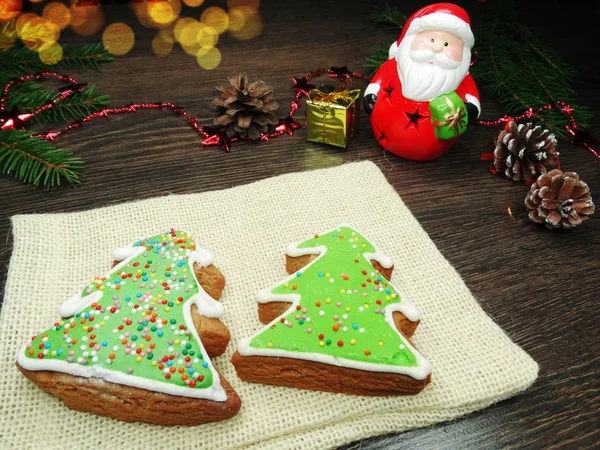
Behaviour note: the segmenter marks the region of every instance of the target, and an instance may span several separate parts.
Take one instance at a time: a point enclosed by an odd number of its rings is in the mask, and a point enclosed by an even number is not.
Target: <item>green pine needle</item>
[[[64,120],[80,120],[92,113],[101,109],[109,105],[109,98],[105,95],[97,95],[94,85],[78,93],[74,93],[65,99],[59,102],[53,107],[40,113],[30,120],[30,125],[54,123]],[[54,90],[48,89],[44,89],[42,85],[33,81],[27,81],[14,87],[11,91],[11,95],[7,104],[8,111],[14,107],[21,112],[26,113],[32,112],[58,97],[60,93]]]
[[[372,14],[372,18],[375,23],[385,25],[389,29],[393,29],[399,31],[403,28],[408,18],[405,14],[401,13],[396,7],[393,7],[386,3],[383,9],[377,11]]]
[[[114,56],[101,44],[88,44],[77,47],[72,47],[67,45],[63,45],[63,55],[61,60],[56,64],[52,65],[48,65],[42,62],[36,52],[31,50],[22,44],[17,42],[12,48],[0,52],[0,83],[6,83],[12,78],[41,71],[58,71],[68,68],[100,70],[100,64],[106,62],[112,61]]]
[[[80,170],[83,164],[81,160],[65,150],[53,147],[50,142],[38,137],[32,137],[28,132],[17,130],[0,130],[0,169],[2,174],[11,176],[28,184],[41,185],[50,188],[58,186],[64,181],[72,185],[79,183]]]
[[[556,105],[556,101],[562,101],[574,108],[573,115],[581,129],[589,127],[592,114],[590,110],[575,103],[576,93],[573,88],[573,78],[575,71],[554,52],[544,47],[528,29],[515,21],[513,16],[509,16],[497,11],[484,15],[477,34],[478,62],[472,67],[471,71],[477,84],[489,93],[497,98],[509,115],[519,115],[531,107],[535,110],[549,103]],[[567,132],[564,127],[569,124],[569,118],[558,109],[554,108],[539,113],[530,120],[547,128],[558,136],[567,137]]]
[[[51,142],[25,131],[8,129],[0,131],[0,174],[11,176],[28,184],[52,188],[65,182],[73,185],[78,184],[83,162],[70,152],[53,146]],[[0,28],[0,38],[5,43],[14,44],[9,48],[0,51],[0,85],[6,84],[10,79],[43,71],[61,71],[67,68],[100,70],[100,63],[112,61],[114,56],[101,44],[87,45],[76,47],[62,45],[63,57],[57,64],[47,65],[40,60],[38,53],[28,48],[19,40],[12,20]],[[97,94],[93,85],[58,102],[51,108],[38,114],[27,123],[28,126],[43,123],[58,122],[62,120],[78,120],[109,105],[108,96]],[[59,97],[60,93],[55,90],[45,88],[38,81],[29,80],[15,85],[10,92],[10,97],[6,103],[6,110],[14,108],[23,113],[32,112]]]

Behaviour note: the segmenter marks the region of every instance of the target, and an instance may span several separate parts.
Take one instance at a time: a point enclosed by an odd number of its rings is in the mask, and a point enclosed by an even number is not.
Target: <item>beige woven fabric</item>
[[[538,365],[485,314],[451,265],[446,261],[379,170],[368,161],[323,170],[290,174],[227,190],[197,194],[162,197],[77,213],[16,216],[13,220],[14,245],[0,325],[0,439],[3,448],[37,448],[42,437],[45,448],[77,449],[88,448],[239,448],[329,448],[368,436],[415,428],[455,418],[514,395],[530,386],[537,376]],[[241,413],[228,421],[189,428],[127,423],[66,409],[60,401],[39,390],[17,372],[14,363],[16,352],[29,336],[50,326],[58,318],[57,306],[83,287],[93,276],[105,273],[110,266],[112,249],[172,227],[193,232],[199,245],[210,250],[228,282],[222,298],[225,309],[224,321],[233,335],[227,353],[213,361],[238,392],[243,402]],[[432,382],[422,393],[414,397],[368,398],[246,383],[239,380],[229,361],[238,340],[260,328],[254,294],[286,277],[283,250],[287,245],[346,222],[367,236],[378,249],[394,258],[396,268],[392,280],[422,311],[422,322],[414,337],[415,346],[433,363]]]

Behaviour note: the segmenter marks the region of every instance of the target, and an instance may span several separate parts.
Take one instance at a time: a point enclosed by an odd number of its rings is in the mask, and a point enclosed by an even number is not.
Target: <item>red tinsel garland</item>
[[[52,108],[61,101],[85,87],[86,83],[80,84],[72,77],[54,72],[40,72],[35,74],[23,76],[12,80],[6,85],[0,98],[0,129],[25,129],[26,122],[41,113]],[[104,108],[70,124],[58,131],[49,130],[36,136],[49,140],[54,140],[59,136],[73,129],[78,128],[91,120],[115,114],[134,113],[139,110],[152,109],[164,109],[186,118],[190,123],[191,128],[203,137],[202,145],[208,146],[217,145],[225,151],[229,152],[231,143],[241,140],[251,140],[247,138],[231,137],[226,136],[225,131],[218,127],[200,125],[199,120],[184,109],[170,102],[156,102],[154,103],[132,103],[123,107],[111,108]],[[14,108],[10,111],[5,110],[5,104],[10,98],[9,93],[13,85],[32,79],[38,81],[44,78],[55,78],[62,81],[68,81],[71,85],[58,90],[62,93],[55,99],[31,113],[23,114]],[[279,120],[273,131],[268,133],[261,133],[260,140],[265,140],[285,134],[292,135],[295,130],[302,126],[292,118],[300,106],[300,100],[302,96],[307,96],[310,89],[315,87],[307,82],[314,77],[326,74],[332,78],[347,76],[368,80],[370,78],[357,72],[350,72],[347,67],[320,68],[306,74],[300,78],[293,77],[295,95],[294,99],[290,104],[290,113],[284,118]]]

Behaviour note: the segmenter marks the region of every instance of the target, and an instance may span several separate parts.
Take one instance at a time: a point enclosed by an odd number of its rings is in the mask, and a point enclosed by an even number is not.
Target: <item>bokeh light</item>
[[[263,26],[262,19],[257,10],[247,6],[240,6],[234,8],[229,11],[229,33],[235,38],[241,40],[246,40],[251,39],[259,35],[262,31]]]
[[[46,64],[51,65],[57,64],[62,59],[63,55],[63,51],[62,46],[55,42],[52,44],[45,47],[39,51],[38,55],[41,61]]]
[[[47,20],[55,24],[62,30],[67,27],[70,23],[71,18],[71,14],[69,8],[65,4],[58,2],[51,2],[45,6],[42,13],[42,17]]]
[[[25,46],[31,50],[38,51],[57,42],[60,36],[60,30],[57,25],[32,13],[29,13],[19,16],[16,22],[16,29],[19,37]]]
[[[40,19],[40,18],[37,14],[33,13],[23,13],[18,16],[15,22],[15,29],[17,32],[19,36],[20,36],[25,25],[36,20]]]
[[[206,70],[210,70],[214,69],[220,65],[221,59],[221,54],[219,50],[215,47],[208,49],[200,49],[196,55],[199,66]]]
[[[70,10],[71,12],[71,27],[74,32],[81,35],[88,36],[98,33],[102,28],[104,24],[104,14],[100,6],[83,4],[78,6],[71,6]]]
[[[102,35],[102,41],[104,45],[109,51],[115,55],[120,56],[127,54],[133,47],[135,40],[134,32],[127,24],[120,22],[113,23],[106,27]]]
[[[219,35],[217,31],[213,28],[209,26],[204,24],[200,24],[201,26],[198,33],[196,38],[199,46],[204,49],[210,49],[216,46],[219,39]]]
[[[164,57],[168,56],[171,52],[173,48],[174,41],[174,37],[165,32],[164,35],[162,30],[153,38],[152,43],[152,49],[155,54],[160,57]]]
[[[204,2],[204,0],[183,0],[184,4],[185,4],[190,7],[196,7],[201,6]]]
[[[0,23],[8,21],[14,19],[20,12],[22,8],[22,0],[0,0]]]
[[[74,27],[78,27],[83,25],[87,19],[90,11],[95,6],[77,6],[73,4],[69,7],[71,18],[71,25]]]
[[[200,27],[200,23],[194,19],[190,17],[184,17],[179,19],[175,25],[174,30],[174,37],[179,43],[186,44],[196,43],[196,37]],[[184,36],[184,30],[186,31]]]
[[[38,3],[42,2],[42,0],[28,0],[32,3]]]
[[[203,12],[200,19],[202,23],[215,29],[218,34],[220,34],[227,30],[229,26],[229,15],[221,8],[214,6],[213,7],[209,7],[205,10]]]
[[[148,3],[148,14],[153,22],[159,25],[165,25],[169,24],[173,21],[175,17],[173,7],[169,3],[165,1]]]

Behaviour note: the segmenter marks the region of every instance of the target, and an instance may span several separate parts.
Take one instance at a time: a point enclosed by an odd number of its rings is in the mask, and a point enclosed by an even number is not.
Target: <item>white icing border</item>
[[[223,306],[216,300],[206,293],[194,274],[194,279],[199,291],[182,305],[185,324],[197,341],[204,360],[207,362],[213,378],[212,386],[204,388],[193,388],[174,385],[164,382],[127,374],[99,366],[83,366],[77,363],[70,363],[59,360],[34,359],[26,356],[27,344],[23,346],[17,355],[17,361],[24,369],[34,371],[46,370],[65,373],[76,376],[91,378],[95,377],[117,384],[140,388],[169,395],[174,395],[222,402],[227,399],[227,395],[220,381],[220,377],[206,351],[194,325],[191,315],[191,307],[194,303],[202,315],[206,317],[217,318],[223,314]],[[76,306],[81,306],[74,313],[64,317],[70,317],[94,301],[98,301],[102,296],[103,292],[97,291],[89,295],[83,297],[76,295],[62,304],[58,309],[69,312]],[[112,253],[116,260],[120,255],[126,258],[107,272],[107,276],[124,266],[133,258],[147,250],[144,246],[135,247],[132,245],[118,249]],[[204,268],[212,263],[212,256],[209,251],[199,248],[188,256],[188,267],[194,273],[193,264],[198,263]],[[183,234],[189,235],[189,233],[179,230]],[[100,296],[95,296],[96,292],[100,292]]]
[[[431,365],[394,326],[392,314],[395,311],[401,312],[411,321],[419,320],[420,314],[416,306],[406,301],[404,295],[399,294],[401,301],[384,307],[385,320],[396,333],[405,346],[414,354],[417,363],[416,367],[397,366],[357,361],[327,355],[308,352],[295,352],[277,349],[258,349],[250,346],[251,341],[267,329],[279,322],[280,318],[295,310],[300,303],[301,294],[272,294],[272,290],[297,277],[293,274],[269,288],[261,290],[257,295],[257,302],[264,303],[278,301],[291,302],[290,308],[251,336],[240,340],[237,349],[241,356],[259,356],[282,357],[311,361],[372,372],[380,372],[404,374],[418,380],[423,380],[431,373],[432,369]],[[320,246],[300,249],[296,247],[305,241],[300,241],[289,245],[286,251],[287,255],[294,257],[312,254],[320,255],[305,266],[304,270],[313,264],[326,254],[327,250],[326,246]],[[384,268],[390,268],[393,264],[391,258],[375,250],[374,254],[366,252],[362,254],[369,264],[372,259],[378,261]],[[363,234],[346,224],[341,224],[340,226],[325,233],[318,233],[325,235],[336,231],[340,231],[343,226],[358,233],[368,240]],[[388,281],[397,293],[400,292]]]

